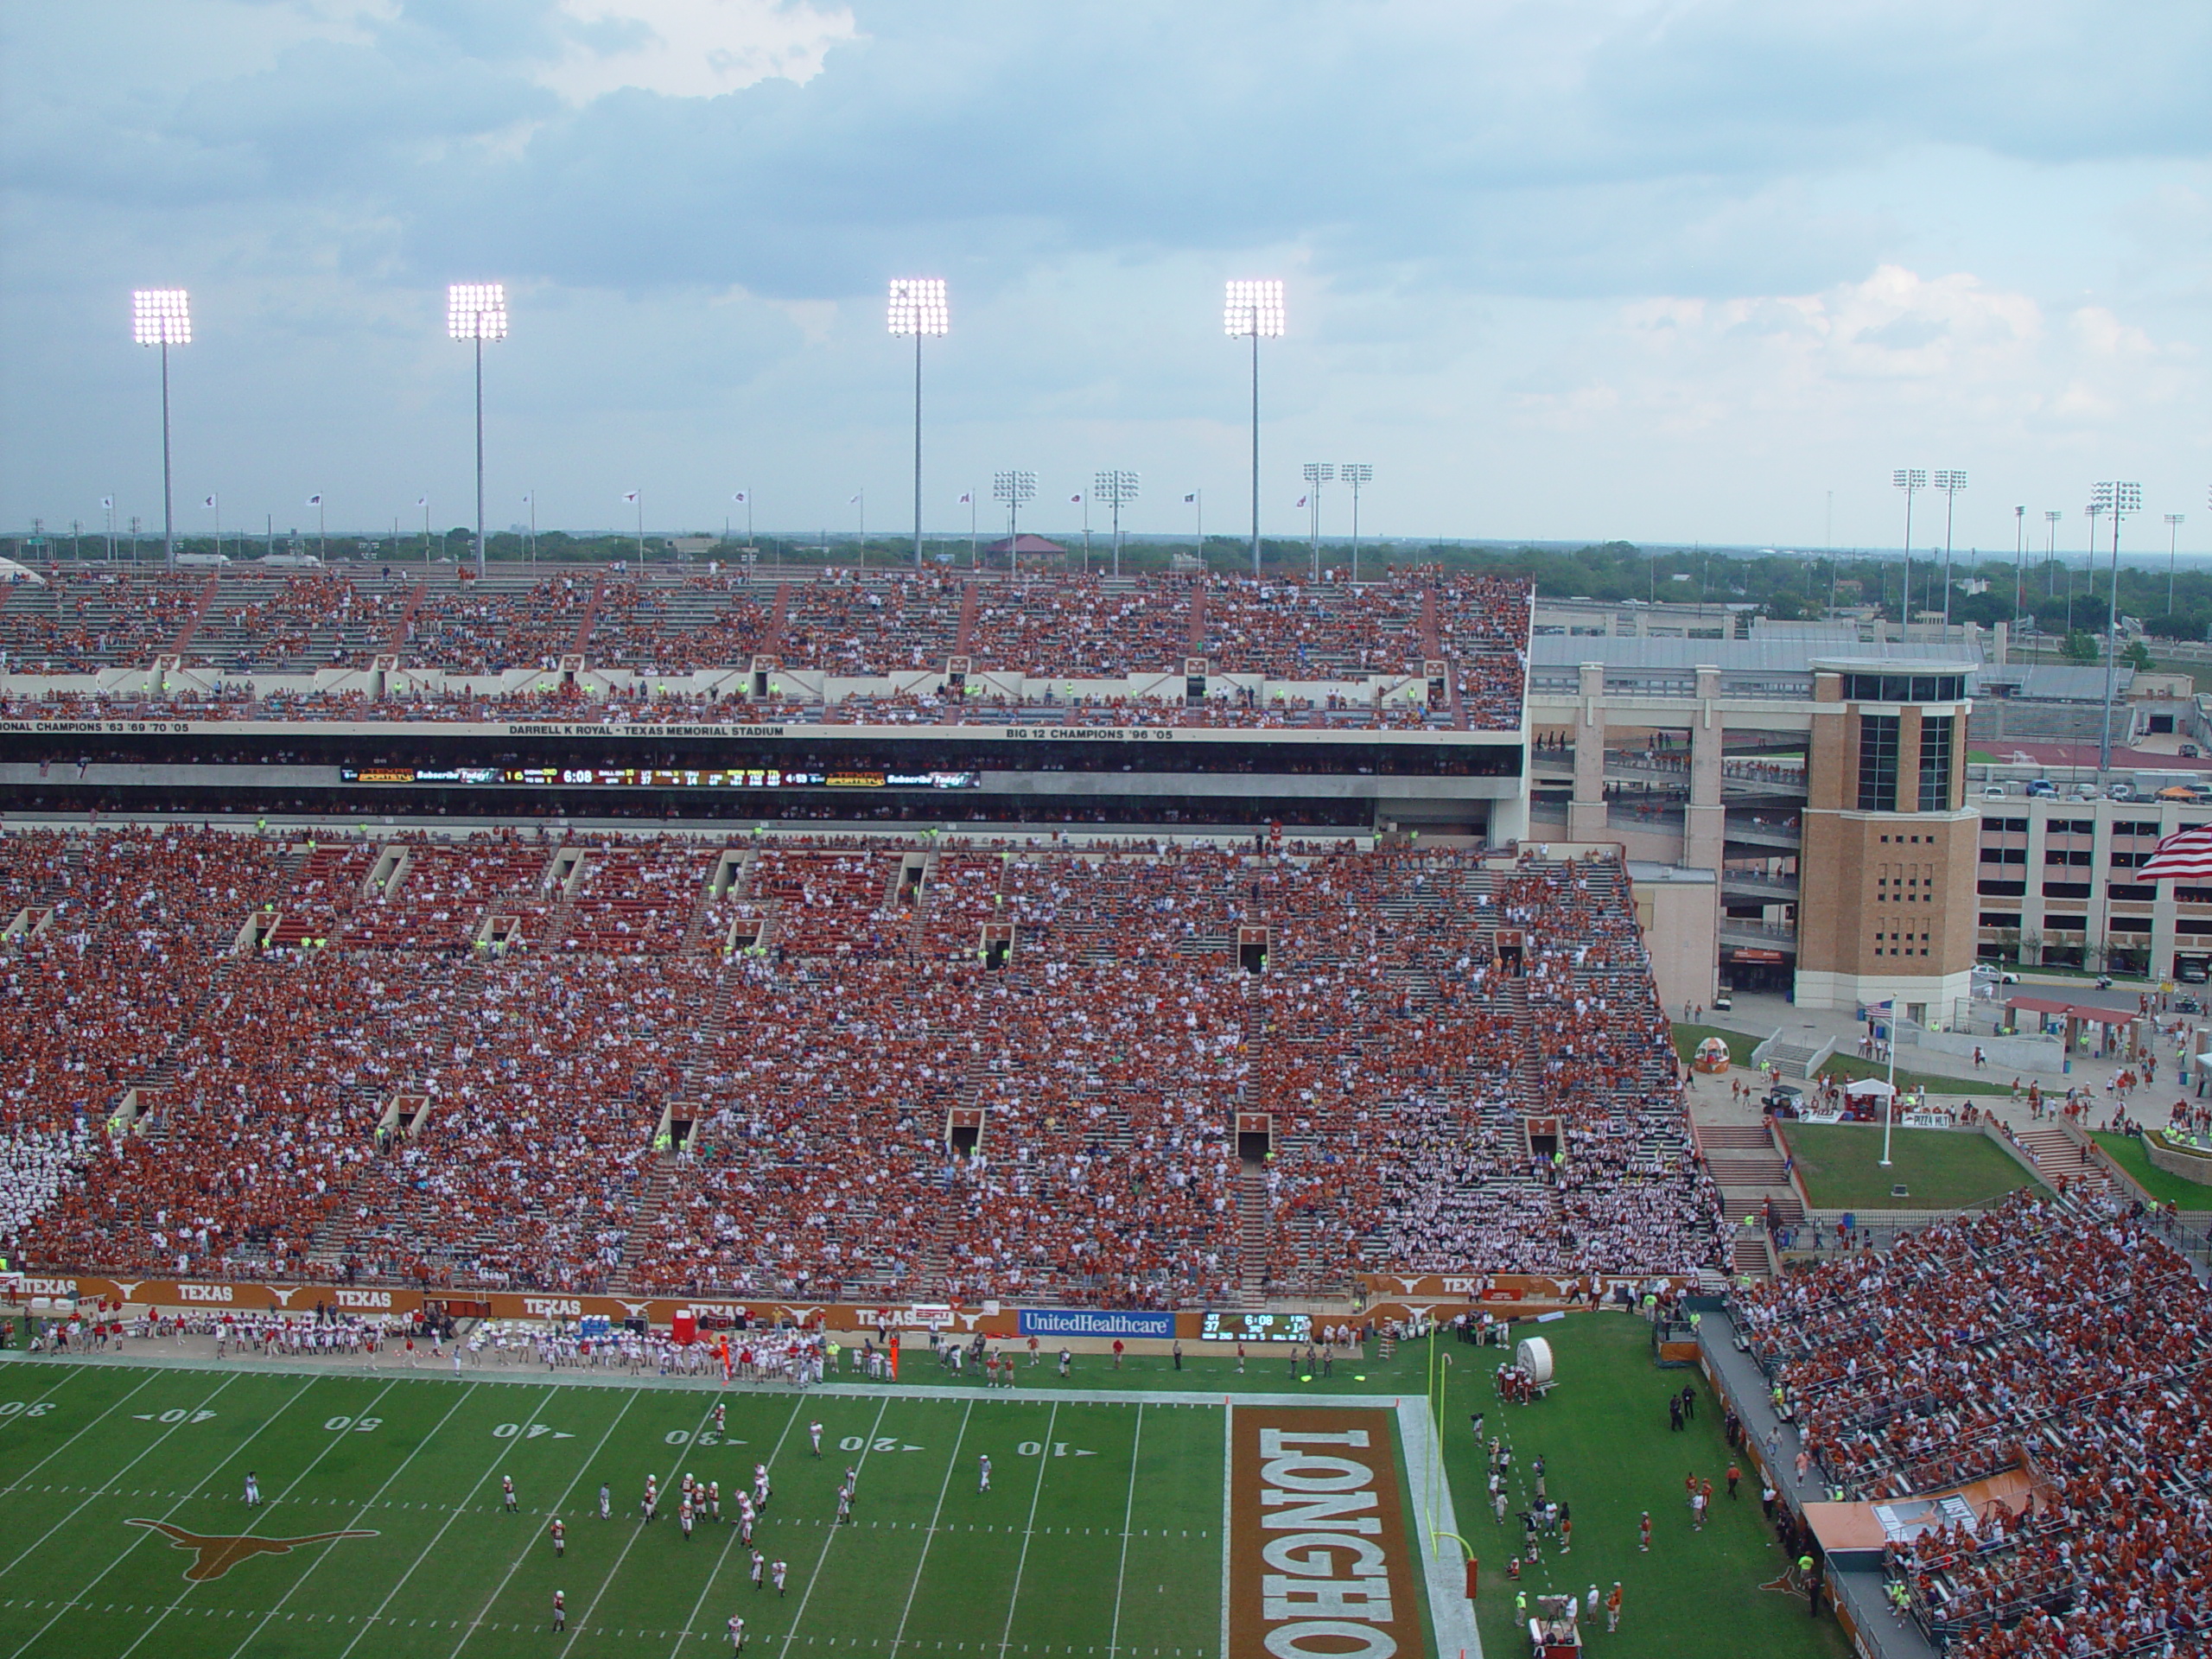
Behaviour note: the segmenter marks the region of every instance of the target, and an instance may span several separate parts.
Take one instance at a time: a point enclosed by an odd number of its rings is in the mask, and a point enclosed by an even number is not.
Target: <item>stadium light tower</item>
[[[1109,506],[1112,515],[1113,573],[1117,577],[1121,575],[1120,563],[1122,550],[1121,511],[1123,505],[1135,501],[1139,496],[1140,475],[1135,471],[1116,469],[1096,471],[1094,480],[1094,498]]]
[[[2100,755],[2100,784],[2109,768],[2111,752],[2111,708],[2116,683],[2117,612],[2117,569],[2121,524],[2125,517],[2141,512],[2142,497],[2140,483],[2126,481],[2103,481],[2097,484],[2092,495],[2095,505],[2111,515],[2113,527],[2106,681]]]
[[[1287,330],[1283,283],[1279,279],[1231,279],[1225,286],[1224,332],[1230,338],[1249,338],[1251,342],[1251,508],[1252,512],[1251,550],[1254,575],[1261,570],[1259,344],[1262,338],[1281,338]]]
[[[2164,521],[2170,531],[2169,595],[2168,615],[2171,617],[2175,601],[2175,575],[2177,559],[2177,540],[2178,528],[2184,521],[2185,515],[2178,513],[2164,514]]]
[[[1362,486],[1372,479],[1373,467],[1365,463],[1340,463],[1338,467],[1338,478],[1350,486],[1352,499],[1351,527],[1351,581],[1356,584],[1358,579],[1359,529],[1359,503]]]
[[[1018,574],[1018,517],[1020,507],[1035,498],[1037,482],[1036,473],[1025,469],[1007,469],[994,473],[994,499],[1005,504],[1008,512],[1008,550],[1010,574]]]
[[[1967,474],[1963,471],[1939,471],[1934,474],[1933,486],[1945,493],[1947,500],[1945,553],[1943,571],[1944,592],[1942,612],[1946,639],[1950,622],[1952,578],[1952,528],[1956,494],[1967,486]]]
[[[508,331],[508,315],[503,283],[452,283],[448,289],[448,334],[450,339],[470,340],[474,346],[475,377],[476,562],[479,578],[486,574],[486,549],[485,534],[482,345],[486,340],[504,340]]]
[[[1320,573],[1319,534],[1320,504],[1324,485],[1334,480],[1335,469],[1332,463],[1308,462],[1302,467],[1302,476],[1308,484],[1309,531],[1312,551],[1313,579],[1318,585]]]
[[[1905,516],[1904,596],[1901,609],[1904,639],[1910,639],[1911,618],[1910,586],[1911,542],[1911,523],[1913,498],[1917,490],[1928,486],[1929,478],[1925,469],[1896,469],[1893,473],[1893,486],[1904,492],[1906,505]]]
[[[2056,597],[2056,529],[2063,516],[2063,510],[2044,510],[2044,516],[2046,524],[2047,597]]]
[[[175,555],[173,514],[173,496],[168,381],[168,348],[191,343],[188,293],[183,289],[139,289],[133,292],[133,339],[137,345],[160,347],[162,435],[165,566],[174,569]]]
[[[922,380],[924,339],[949,335],[949,308],[947,283],[943,278],[896,278],[890,281],[887,311],[888,331],[892,336],[914,338],[914,402],[913,555],[916,569],[923,564],[923,466]]]

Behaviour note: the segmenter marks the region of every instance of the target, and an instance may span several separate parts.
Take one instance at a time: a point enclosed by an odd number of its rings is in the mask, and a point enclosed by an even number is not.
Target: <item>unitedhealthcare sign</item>
[[[1019,1311],[1019,1334],[1027,1337],[1142,1338],[1171,1338],[1174,1334],[1174,1314],[1171,1312],[1129,1312],[1022,1309]]]

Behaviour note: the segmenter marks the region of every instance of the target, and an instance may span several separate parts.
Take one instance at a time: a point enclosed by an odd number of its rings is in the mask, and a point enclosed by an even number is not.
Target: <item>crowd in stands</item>
[[[1735,1320],[1826,1483],[1848,1495],[1878,1498],[1939,1493],[2016,1471],[2031,1484],[2024,1503],[1968,1499],[1967,1512],[1888,1548],[1889,1572],[1922,1624],[1967,1659],[2205,1650],[2212,1637],[2212,1295],[2165,1241],[2113,1206],[2020,1193],[1997,1208],[1905,1234],[1887,1255],[1853,1254],[1736,1294]]]
[[[61,572],[48,587],[21,582],[0,593],[0,667],[46,675],[83,675],[107,666],[143,667],[174,650],[193,668],[294,677],[395,656],[401,671],[468,680],[545,670],[569,658],[635,677],[639,695],[596,700],[696,721],[702,701],[731,705],[727,718],[860,718],[880,702],[909,718],[1009,720],[1036,709],[1084,723],[1433,725],[1510,731],[1520,726],[1530,599],[1525,582],[1417,567],[1357,585],[1284,576],[982,577],[951,572],[823,570],[779,580],[735,574],[645,576],[586,569],[477,581],[442,573],[248,572],[182,576]],[[505,696],[448,684],[430,695],[380,698],[377,718],[456,718],[479,701],[506,705],[489,718],[518,717],[512,699],[543,700],[551,687],[505,688]],[[223,702],[235,718],[361,718],[365,700],[287,690]],[[1217,683],[1195,703],[1185,696],[1185,666],[1204,658],[1215,676],[1257,677],[1264,684]],[[751,683],[755,657],[814,677],[805,696],[783,677],[764,688]],[[734,671],[709,685],[670,688],[669,679],[716,669]],[[1448,664],[1449,688],[1431,696],[1427,664]],[[953,658],[967,659],[965,686],[949,677]],[[878,690],[841,683],[892,682]]]
[[[1678,1077],[1653,1058],[1660,1019],[1617,867],[1459,854],[1116,842],[1084,847],[833,838],[754,842],[495,833],[445,842],[415,832],[308,843],[208,830],[0,837],[0,884],[55,919],[0,956],[0,1166],[28,1171],[0,1240],[37,1261],[93,1268],[576,1290],[609,1286],[812,1297],[1052,1298],[1116,1306],[1216,1304],[1243,1291],[1339,1288],[1359,1270],[1685,1270],[1716,1259],[1710,1192],[1683,1147]],[[1268,1115],[1267,1156],[1236,1138],[1236,1113]],[[1560,1150],[1532,1150],[1522,1119],[1548,1116]]]

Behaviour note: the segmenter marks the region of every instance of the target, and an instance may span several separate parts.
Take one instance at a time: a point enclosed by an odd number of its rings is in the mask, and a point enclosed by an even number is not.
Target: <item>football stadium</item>
[[[2118,1180],[2023,1161],[2007,1196],[1808,1255],[1773,1212],[1734,1213],[1754,1164],[1815,1224],[1782,1125],[1702,1123],[1657,986],[1638,877],[1617,842],[1530,836],[1528,585],[1419,564],[1320,584],[1287,576],[779,569],[406,572],[368,564],[305,572],[55,569],[5,589],[0,769],[7,1349],[0,1351],[0,1656],[861,1652],[1388,1657],[1396,1653],[2175,1654],[2208,1650],[2212,1304],[2190,1261]]]

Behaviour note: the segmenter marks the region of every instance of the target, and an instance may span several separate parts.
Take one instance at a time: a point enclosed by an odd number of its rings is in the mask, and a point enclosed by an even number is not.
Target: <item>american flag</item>
[[[2160,840],[2148,861],[2138,868],[2138,880],[2152,880],[2167,878],[2196,880],[2212,880],[2212,824],[2203,824],[2180,830]]]

